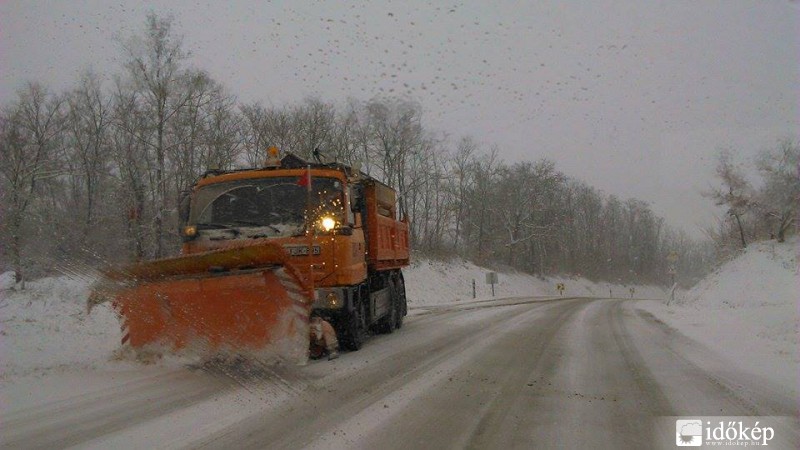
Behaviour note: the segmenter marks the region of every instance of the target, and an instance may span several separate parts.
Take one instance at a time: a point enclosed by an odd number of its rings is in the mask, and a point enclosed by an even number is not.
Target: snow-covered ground
[[[3,357],[0,361],[0,383],[19,377],[73,369],[90,370],[102,367],[115,370],[129,366],[113,356],[119,346],[120,332],[118,320],[109,305],[100,305],[87,315],[86,304],[91,278],[85,276],[78,278],[66,276],[47,278],[27,283],[26,289],[21,291],[10,289],[13,285],[11,272],[0,275],[0,334]],[[485,283],[485,275],[489,270],[463,260],[446,262],[419,259],[404,271],[409,302],[412,307],[472,300],[472,279],[476,282],[477,300],[492,298],[491,286]],[[564,296],[606,297],[610,294],[617,297],[630,297],[630,287],[597,283],[581,278],[555,278],[543,279],[520,273],[499,273],[494,297],[557,296],[556,283],[565,283]],[[665,292],[657,287],[635,286],[634,297],[664,299]]]
[[[0,381],[34,372],[46,372],[68,367],[91,368],[106,364],[115,349],[119,347],[120,335],[119,323],[113,311],[106,305],[101,305],[87,315],[86,302],[90,281],[86,279],[63,277],[47,278],[27,283],[26,289],[21,291],[10,289],[0,291],[0,339],[3,357],[0,363]]]
[[[786,244],[757,243],[668,306],[665,292],[657,287],[634,286],[634,297],[654,299],[632,302],[575,300],[551,303],[546,297],[558,297],[557,283],[566,284],[565,297],[630,297],[630,286],[617,286],[575,278],[542,279],[519,273],[500,273],[495,298],[540,297],[522,306],[513,298],[489,308],[472,303],[472,279],[476,281],[477,301],[491,298],[491,288],[484,283],[487,270],[465,261],[418,260],[405,273],[409,301],[415,317],[393,336],[375,336],[364,349],[332,362],[321,361],[302,368],[268,366],[257,386],[240,384],[243,375],[224,365],[219,368],[225,376],[168,361],[145,366],[114,357],[121,337],[116,316],[103,304],[86,316],[85,304],[90,278],[55,277],[29,283],[26,291],[0,290],[0,415],[11,422],[9,440],[39,434],[43,443],[58,439],[92,448],[137,447],[184,447],[188,442],[205,443],[209,436],[245,436],[264,427],[262,417],[283,418],[279,405],[305,406],[304,388],[325,405],[339,405],[352,395],[352,420],[314,412],[328,433],[308,437],[325,448],[336,448],[366,435],[396,422],[396,415],[418,403],[415,399],[431,394],[435,405],[439,391],[461,392],[463,380],[474,380],[472,395],[486,394],[479,405],[513,405],[520,386],[532,387],[544,374],[531,378],[532,367],[561,367],[551,382],[565,385],[543,393],[544,403],[560,411],[570,406],[593,418],[614,416],[604,409],[629,404],[640,415],[640,402],[574,402],[589,392],[630,394],[625,377],[634,380],[629,364],[650,375],[681,411],[695,411],[701,406],[726,408],[761,392],[745,389],[735,370],[728,380],[725,361],[784,386],[767,399],[794,398],[798,358],[796,352],[798,268],[796,239]],[[524,363],[517,367],[520,378],[509,378],[512,396],[498,403],[486,399],[506,390],[486,387],[487,378],[475,377],[467,360],[490,354],[489,363],[482,368],[506,377],[509,365],[492,363],[510,346],[500,338],[516,341],[526,336],[528,347],[541,349],[525,353]],[[717,355],[698,363],[694,343],[668,331],[636,308],[646,309],[667,324],[724,356],[720,372]],[[595,385],[596,377],[572,377],[592,370],[616,374],[613,386]],[[372,388],[337,391],[351,384],[340,381],[362,375]],[[389,387],[384,381],[399,368],[409,371]],[[563,405],[548,403],[557,395],[569,395]],[[75,419],[59,414],[59,407],[74,412]],[[564,417],[580,417],[574,410],[565,410]],[[738,397],[719,394],[739,389]],[[472,405],[470,395],[455,397]],[[124,408],[105,407],[117,400]],[[529,337],[521,330],[533,330],[539,333]],[[418,365],[423,353],[431,358]],[[447,341],[434,349],[429,343]],[[518,361],[515,353],[504,360]]]
[[[798,390],[798,364],[800,360],[797,347],[800,324],[798,309],[800,302],[800,274],[798,267],[798,237],[781,244],[774,241],[754,243],[737,257],[721,266],[689,291],[676,294],[676,301],[668,306],[663,302],[648,302],[641,305],[667,324],[716,351],[744,370],[771,380],[792,391]]]
[[[500,273],[494,297],[557,296],[556,284],[565,283],[565,296],[609,297],[629,297],[633,287],[635,297],[657,300],[641,304],[671,326],[757,372],[768,372],[771,377],[785,385],[796,385],[798,315],[797,310],[800,281],[797,265],[797,238],[782,245],[772,242],[752,244],[741,256],[724,265],[688,292],[679,293],[675,303],[667,307],[665,290],[652,286],[627,286],[593,282],[582,278],[540,278],[520,273]],[[11,290],[10,274],[2,274],[0,296],[0,339],[3,357],[0,361],[0,382],[31,375],[43,375],[53,371],[107,369],[115,370],[129,366],[113,357],[120,340],[119,324],[112,310],[106,305],[100,305],[87,316],[85,306],[90,278],[55,277],[29,282],[26,291]],[[463,260],[445,261],[418,259],[404,271],[410,307],[472,301],[472,281],[475,280],[477,300],[492,298],[491,288],[485,281],[487,269]],[[771,371],[761,371],[764,366],[778,368]]]
[[[416,259],[404,272],[408,300],[411,307],[472,300],[472,281],[475,281],[477,300],[492,298],[491,285],[486,284],[486,274],[492,270],[475,265],[467,260],[439,261],[425,259]],[[634,288],[634,298],[664,299],[667,293],[661,288],[656,286],[624,285],[596,282],[577,277],[555,277],[541,278],[517,272],[498,273],[498,282],[495,286],[495,297],[544,296],[560,296],[556,288],[558,283],[564,283],[565,289],[564,296],[606,297],[610,296],[624,298],[631,297],[630,289]]]

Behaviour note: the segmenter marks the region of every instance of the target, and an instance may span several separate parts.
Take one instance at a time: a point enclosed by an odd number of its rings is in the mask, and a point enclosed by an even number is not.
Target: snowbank
[[[799,241],[796,236],[782,244],[772,241],[752,244],[740,255],[717,269],[679,299],[679,303],[700,308],[733,308],[769,305],[796,305],[798,298],[798,276],[797,253]]]
[[[800,304],[800,275],[797,262],[799,241],[796,236],[782,245],[772,241],[752,244],[736,258],[723,265],[687,292],[676,297],[676,302],[669,306],[662,304],[643,305],[665,322],[692,338],[715,350],[745,369],[775,381],[789,389],[797,389],[797,369],[800,362],[797,351],[797,338],[800,322],[797,311]]]
[[[0,274],[0,291],[6,290],[12,288],[16,284],[16,280],[15,275],[13,271],[9,271],[4,273]]]
[[[108,361],[120,341],[120,327],[114,312],[106,305],[101,305],[93,310],[90,316],[86,314],[86,303],[90,280],[65,277],[53,277],[27,283],[26,290],[4,290],[0,292],[0,340],[2,351],[0,362],[0,379],[5,380],[12,376],[29,374],[33,372],[46,371],[66,366],[93,367]]]
[[[404,274],[408,300],[411,306],[422,306],[468,300],[472,300],[472,281],[475,280],[477,300],[492,298],[491,285],[486,284],[486,273],[492,271],[464,260],[440,261],[418,259],[412,261],[412,265],[404,270]],[[595,282],[577,277],[555,277],[541,278],[517,272],[498,273],[498,282],[495,286],[495,298],[523,296],[560,296],[556,288],[558,283],[564,283],[566,289],[564,295],[569,296],[604,297],[630,297],[632,289],[634,298],[664,299],[667,293],[658,286],[620,285],[602,282]]]

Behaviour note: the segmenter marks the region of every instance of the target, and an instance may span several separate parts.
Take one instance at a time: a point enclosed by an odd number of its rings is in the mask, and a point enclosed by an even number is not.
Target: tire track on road
[[[182,370],[104,390],[87,398],[70,399],[11,414],[2,418],[3,427],[2,446],[9,448],[61,448],[78,444],[114,432],[205,400],[231,389],[231,385],[223,380]]]
[[[555,371],[562,354],[558,352],[547,354],[548,350],[552,350],[554,341],[566,323],[573,318],[578,311],[588,304],[584,301],[577,301],[569,304],[554,317],[544,317],[545,325],[534,333],[518,331],[512,336],[506,337],[505,341],[526,342],[521,350],[529,349],[530,351],[521,352],[522,359],[506,358],[504,367],[512,367],[516,369],[508,371],[502,380],[500,392],[486,404],[472,430],[466,434],[463,443],[465,448],[481,449],[496,445],[499,437],[512,440],[513,447],[514,436],[503,433],[502,429],[506,419],[511,412],[513,405],[519,401],[521,391],[528,390],[538,383],[545,384]],[[484,353],[483,358],[495,356],[496,350],[492,349]],[[512,345],[508,342],[501,342],[499,346]]]
[[[624,300],[617,300],[608,310],[607,320],[612,331],[613,339],[620,351],[629,373],[633,375],[633,379],[640,394],[639,398],[649,415],[664,416],[673,416],[675,412],[667,396],[662,389],[633,341],[624,320],[624,311],[622,307]]]
[[[428,374],[440,364],[456,356],[477,343],[503,331],[507,322],[526,312],[533,314],[559,305],[548,303],[532,308],[523,305],[498,307],[500,313],[487,319],[478,330],[471,326],[460,326],[454,323],[445,328],[438,329],[431,327],[440,321],[445,322],[458,316],[461,312],[455,311],[415,323],[407,332],[414,333],[417,327],[430,330],[430,339],[419,342],[392,355],[388,358],[349,374],[346,380],[335,378],[324,380],[320,386],[308,392],[306,396],[282,407],[280,411],[248,419],[222,433],[210,437],[196,444],[204,448],[262,448],[267,443],[274,448],[295,448],[304,447],[321,435],[418,379]],[[403,345],[403,340],[396,340],[397,345]],[[390,340],[380,343],[388,346]]]
[[[535,390],[534,384],[529,381],[533,373],[546,373],[555,365],[558,357],[545,358],[559,330],[585,304],[585,300],[570,299],[552,303],[551,307],[542,309],[531,303],[519,313],[518,322],[501,336],[469,357],[456,370],[433,382],[425,391],[420,393],[386,424],[377,429],[367,431],[364,436],[352,443],[349,447],[393,449],[418,448],[458,448],[496,446],[498,434],[503,434],[505,424],[515,421],[512,405],[521,397]]]

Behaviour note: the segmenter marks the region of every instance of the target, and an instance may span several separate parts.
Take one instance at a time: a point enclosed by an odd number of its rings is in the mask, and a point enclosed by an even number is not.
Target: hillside
[[[669,325],[727,357],[730,361],[744,369],[763,375],[789,389],[797,389],[797,368],[800,361],[797,351],[797,335],[800,324],[798,316],[798,301],[800,297],[800,273],[798,269],[798,237],[781,244],[771,241],[752,244],[736,258],[724,264],[686,293],[679,294],[674,304],[654,303],[644,306]]]

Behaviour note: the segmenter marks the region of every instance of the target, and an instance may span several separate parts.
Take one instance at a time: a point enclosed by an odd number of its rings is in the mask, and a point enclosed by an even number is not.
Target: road
[[[708,350],[636,307],[636,300],[571,298],[547,299],[534,298],[502,300],[416,309],[396,333],[372,338],[360,352],[345,353],[336,361],[315,361],[304,367],[251,364],[211,364],[170,371],[95,393],[2,415],[4,447],[50,448],[74,445],[93,448],[127,447],[268,448],[651,448],[658,443],[674,447],[674,420],[670,429],[668,416],[792,416],[777,431],[770,448],[797,448],[800,441],[796,399],[755,375],[740,372]]]

